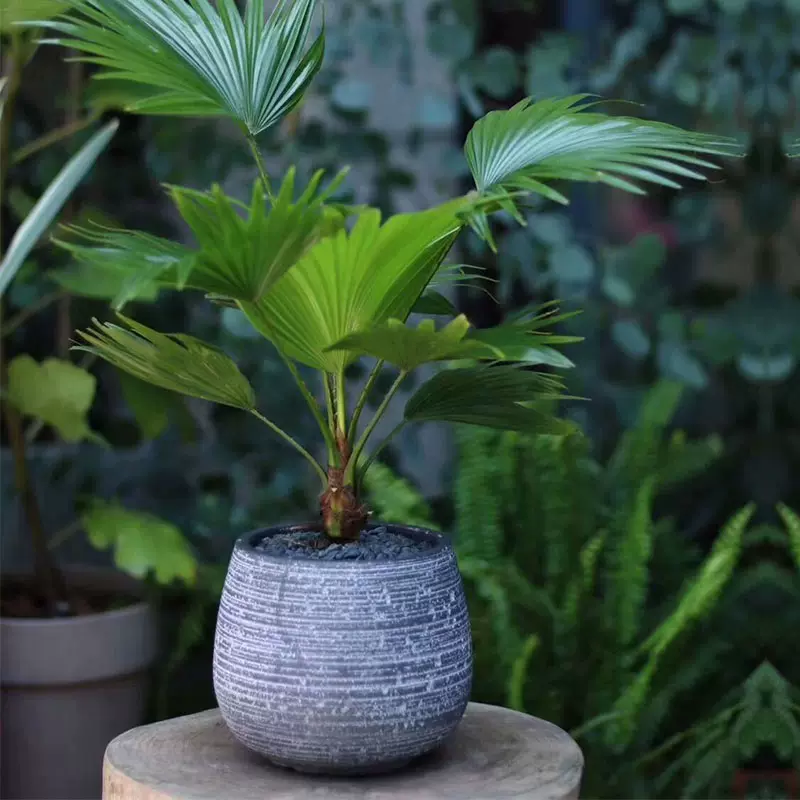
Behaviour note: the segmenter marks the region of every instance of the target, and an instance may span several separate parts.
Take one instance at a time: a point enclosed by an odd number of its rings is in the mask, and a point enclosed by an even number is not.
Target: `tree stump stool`
[[[237,743],[228,731],[217,709],[130,730],[112,741],[105,754],[103,800],[509,800],[513,797],[528,800],[578,799],[584,759],[578,746],[565,732],[548,722],[514,711],[471,702],[458,730],[444,747],[396,772],[379,776],[349,778],[306,775],[272,766]]]

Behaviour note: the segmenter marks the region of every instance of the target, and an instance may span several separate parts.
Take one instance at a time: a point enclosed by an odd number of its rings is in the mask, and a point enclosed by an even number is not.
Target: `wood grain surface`
[[[525,714],[472,702],[458,730],[442,749],[393,774],[358,778],[332,778],[304,775],[272,766],[237,743],[229,732],[216,709],[131,730],[114,740],[108,747],[104,763],[104,800],[508,800],[513,797],[528,800],[577,800],[583,766],[582,753],[575,742],[558,727]]]

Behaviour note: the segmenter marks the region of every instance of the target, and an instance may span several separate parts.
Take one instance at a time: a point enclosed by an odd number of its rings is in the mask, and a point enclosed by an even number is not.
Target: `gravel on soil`
[[[392,532],[385,527],[380,527],[363,532],[359,541],[342,543],[333,542],[323,549],[319,547],[320,532],[291,532],[281,533],[262,539],[254,548],[272,556],[330,561],[359,561],[400,560],[413,557],[434,547],[434,542],[427,540],[417,540],[401,534]]]

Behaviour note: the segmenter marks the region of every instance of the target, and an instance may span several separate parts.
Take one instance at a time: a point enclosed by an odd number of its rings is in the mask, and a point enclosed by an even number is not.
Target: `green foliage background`
[[[384,518],[452,530],[470,595],[476,638],[476,699],[524,709],[571,729],[588,755],[584,797],[728,797],[735,769],[754,765],[785,766],[798,763],[798,671],[791,652],[800,620],[800,525],[787,509],[780,527],[775,503],[799,508],[800,312],[792,207],[797,198],[797,168],[783,156],[797,135],[793,103],[800,101],[800,7],[795,0],[607,0],[603,24],[591,44],[543,14],[543,3],[435,0],[427,5],[421,41],[409,26],[407,3],[342,0],[328,20],[328,55],[311,103],[263,141],[275,165],[297,160],[304,172],[354,163],[357,180],[344,200],[370,201],[389,211],[404,206],[417,188],[414,160],[432,141],[440,151],[435,182],[457,182],[467,174],[454,129],[465,128],[488,108],[506,106],[526,93],[539,97],[588,90],[640,102],[653,117],[739,136],[750,154],[709,190],[657,197],[659,213],[672,224],[678,247],[667,249],[659,236],[646,234],[627,242],[605,236],[604,194],[590,191],[581,216],[543,203],[531,210],[526,231],[496,230],[500,253],[495,258],[475,240],[465,247],[464,259],[490,268],[491,291],[506,308],[554,296],[587,310],[567,328],[588,341],[571,355],[578,365],[571,389],[592,399],[566,410],[590,435],[561,442],[471,430],[459,432],[451,497],[427,498],[380,464],[369,473],[373,502]],[[102,493],[136,498],[186,531],[203,562],[195,590],[163,597],[181,635],[163,667],[159,714],[181,713],[209,704],[206,661],[221,573],[233,537],[262,523],[306,515],[312,499],[304,466],[250,418],[199,404],[155,413],[160,401],[101,369],[98,430],[137,465]],[[98,214],[166,236],[180,232],[157,183],[182,183],[202,189],[224,176],[234,192],[251,157],[222,124],[139,119],[123,124],[123,143],[83,196]],[[162,329],[181,329],[219,345],[241,366],[272,418],[313,442],[282,364],[257,341],[240,313],[168,297],[134,307],[136,318]],[[370,114],[377,88],[351,67],[357,55],[388,80],[411,86],[422,49],[445,64],[454,92],[421,91],[403,130],[383,131]],[[114,471],[115,461],[89,445],[65,454],[42,456],[42,480],[69,471],[68,492],[86,492]],[[49,253],[36,254],[9,300],[17,309],[82,276]],[[67,155],[59,148],[17,170],[7,213],[21,217]],[[690,273],[699,255],[720,263],[747,246],[752,252],[750,276],[741,286],[698,285]],[[499,42],[488,19],[529,20],[527,41]],[[34,351],[57,324],[53,316],[17,335],[15,348]],[[47,128],[33,96],[15,134],[22,142]],[[486,295],[461,288],[456,299],[478,317],[494,314]],[[722,195],[742,214],[742,229],[724,228],[718,212]],[[76,328],[97,310],[91,300],[79,300],[72,311]],[[396,464],[415,443],[406,439],[386,460]],[[735,513],[748,501],[758,506],[748,525]],[[135,418],[158,435],[145,445]],[[43,272],[66,266],[58,281]]]

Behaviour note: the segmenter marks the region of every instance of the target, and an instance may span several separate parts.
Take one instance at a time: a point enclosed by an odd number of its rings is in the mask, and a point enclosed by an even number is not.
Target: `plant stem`
[[[358,486],[373,462],[390,442],[406,425],[408,421],[404,419],[394,427],[394,428],[381,442],[369,456],[360,467],[357,463],[355,468],[360,470],[360,475],[357,476],[356,483]]]
[[[0,329],[0,337],[8,336],[12,333],[33,316],[41,311],[64,295],[64,290],[59,289],[44,295],[38,300],[30,305],[23,308]]]
[[[346,413],[346,390],[344,372],[342,368],[336,376],[335,385],[336,417],[336,430],[337,438],[340,436],[346,437],[347,424]]]
[[[47,544],[48,548],[52,550],[56,548],[65,542],[81,529],[83,520],[77,519],[62,528],[51,536]]]
[[[370,422],[354,447],[345,474],[345,484],[351,484],[355,470],[359,457],[371,434],[387,409],[391,401],[401,384],[409,372],[401,370],[397,378],[394,382],[381,403]]]
[[[296,383],[312,412],[325,440],[329,459],[333,457],[333,454],[336,450],[335,441],[329,424],[326,422],[318,403],[300,374],[296,366],[280,349],[275,347],[284,363],[292,375]]]
[[[24,509],[33,545],[34,571],[36,582],[44,598],[49,616],[56,616],[67,610],[66,591],[61,574],[56,568],[50,556],[39,505],[32,484],[28,468],[21,419],[17,410],[8,404],[4,404],[4,417],[14,464],[14,475],[16,490]]]
[[[259,173],[262,184],[270,202],[274,203],[274,196],[273,196],[270,182],[260,150],[254,136],[248,132],[247,137],[248,143],[255,160]]]
[[[56,129],[45,134],[15,151],[11,157],[11,165],[17,165],[38,152],[85,129],[99,118],[98,114],[94,113],[82,119],[69,122]]]
[[[376,382],[385,363],[383,360],[378,360],[372,370],[365,384],[353,413],[350,424],[349,437],[351,444],[355,439],[357,432],[357,425],[364,408],[368,400],[369,395]]]
[[[270,420],[262,415],[257,410],[253,409],[251,413],[260,420],[302,455],[311,463],[321,480],[323,487],[327,485],[327,476],[324,470],[313,456],[291,436]]]

